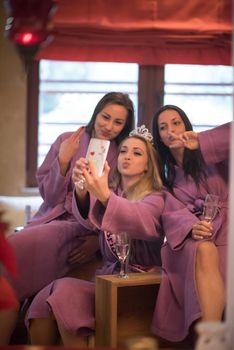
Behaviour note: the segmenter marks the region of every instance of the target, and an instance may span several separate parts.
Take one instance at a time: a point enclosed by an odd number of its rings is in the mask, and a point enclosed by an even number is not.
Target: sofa
[[[30,213],[32,217],[35,214],[41,204],[42,204],[43,200],[38,194],[33,196],[0,196],[0,212],[3,212],[3,220],[9,224],[8,232],[20,231],[26,223],[26,217],[28,214],[28,208],[30,208]],[[79,264],[78,266],[74,265],[70,272],[67,275],[69,276],[83,279],[88,280],[92,279],[95,271],[103,262],[98,258],[83,264],[81,269]]]
[[[9,233],[24,226],[26,222],[26,218],[30,211],[31,216],[35,214],[42,202],[43,201],[41,197],[37,195],[32,196],[0,196],[0,211],[3,212],[3,220],[9,224]]]

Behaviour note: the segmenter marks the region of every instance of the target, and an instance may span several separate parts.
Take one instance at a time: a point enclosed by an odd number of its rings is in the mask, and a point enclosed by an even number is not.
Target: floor
[[[20,317],[16,328],[12,336],[11,340],[10,345],[30,345],[28,339],[27,331],[24,322],[24,316],[27,308],[25,307],[22,312]],[[158,339],[158,341],[160,349],[173,349],[190,350],[194,349],[195,345],[195,334],[193,330],[191,330],[190,335],[182,342],[174,343],[166,341],[163,339]]]
[[[190,336],[182,342],[176,343],[174,343],[168,342],[162,339],[159,339],[159,345],[160,349],[165,349],[163,350],[169,349],[173,349],[190,350],[194,349],[194,342],[192,336]],[[27,331],[23,322],[21,320],[18,324],[16,329],[12,337],[10,345],[22,345],[29,344],[27,335]]]

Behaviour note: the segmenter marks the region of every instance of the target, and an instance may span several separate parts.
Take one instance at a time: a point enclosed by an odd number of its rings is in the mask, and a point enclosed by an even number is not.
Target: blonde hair
[[[128,136],[121,142],[119,146],[119,151],[122,144],[126,139],[130,138],[134,138],[142,140],[145,143],[147,152],[148,158],[147,170],[138,181],[128,188],[123,194],[124,197],[130,200],[138,200],[142,199],[148,195],[153,192],[162,190],[162,183],[159,172],[158,165],[158,158],[157,153],[155,149],[151,143],[142,137],[137,135],[132,136]],[[121,181],[121,175],[116,167],[113,177],[113,181],[111,186],[114,190],[120,185]]]

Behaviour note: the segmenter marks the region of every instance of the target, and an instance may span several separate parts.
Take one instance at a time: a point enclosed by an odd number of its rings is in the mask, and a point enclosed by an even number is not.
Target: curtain
[[[44,59],[116,62],[133,62],[147,65],[158,64],[216,64],[231,65],[232,23],[232,0],[118,0],[57,0],[57,10],[52,19],[50,25],[53,38],[50,42],[42,46],[37,56],[38,59]]]

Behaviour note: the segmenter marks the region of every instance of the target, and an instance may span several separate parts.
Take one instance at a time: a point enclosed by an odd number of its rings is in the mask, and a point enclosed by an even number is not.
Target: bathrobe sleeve
[[[205,131],[198,133],[198,137],[201,151],[205,160],[207,164],[211,163],[216,164],[214,163],[226,162],[229,160],[230,140],[231,134],[230,136],[232,124],[231,122],[219,126],[213,129]]]
[[[132,238],[139,239],[146,239],[150,240],[156,237],[162,237],[163,235],[160,219],[164,204],[163,194],[155,192],[145,197],[144,199],[136,201],[130,201],[127,199],[119,196],[112,192],[106,208],[98,201],[91,201],[89,216],[90,221],[98,228],[103,231],[108,231],[114,234],[117,234],[122,231],[127,231]]]
[[[71,189],[69,187],[71,183],[71,163],[73,159],[71,161],[65,176],[60,175],[60,169],[58,157],[60,146],[64,140],[72,135],[72,132],[68,132],[59,136],[56,140],[52,145],[42,164],[38,170],[36,176],[38,183],[39,190],[42,197],[49,207],[53,207],[58,204],[65,202],[67,194]],[[84,133],[81,138],[80,147],[76,154],[81,154],[86,152],[88,141],[88,135]]]
[[[165,191],[164,194],[165,202],[164,209],[162,215],[162,223],[166,238],[168,243],[172,249],[180,249],[184,242],[191,234],[193,225],[200,220],[194,215],[179,201],[173,196],[169,192]]]

